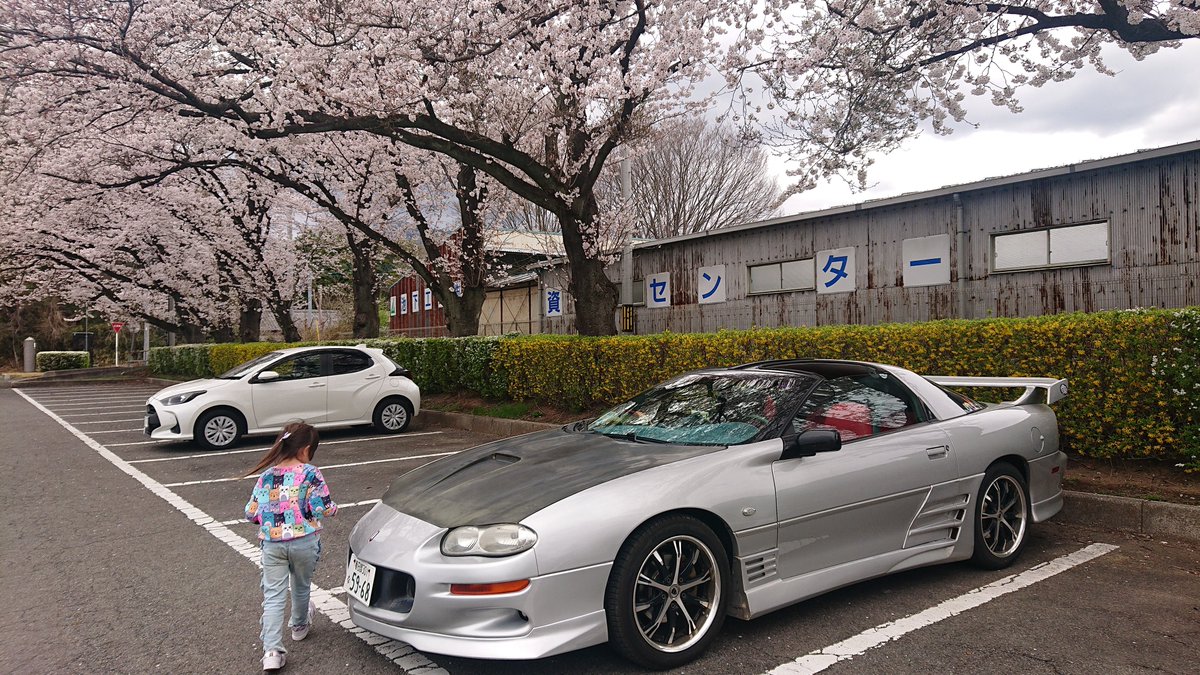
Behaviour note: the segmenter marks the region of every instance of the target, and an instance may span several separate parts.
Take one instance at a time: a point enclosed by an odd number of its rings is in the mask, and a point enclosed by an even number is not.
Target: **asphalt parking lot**
[[[247,438],[231,451],[207,453],[194,444],[149,442],[140,432],[145,400],[157,387],[133,383],[0,390],[0,486],[4,500],[0,574],[0,672],[257,672],[261,653],[257,639],[260,596],[254,527],[240,517],[254,480],[244,478],[270,440]],[[985,572],[960,564],[916,570],[852,586],[746,623],[730,619],[709,654],[684,670],[697,673],[1140,672],[1195,673],[1200,649],[1200,545],[1051,523],[1036,526],[1024,558],[1007,571]],[[328,522],[313,591],[321,614],[309,639],[290,648],[287,672],[438,673],[616,673],[636,671],[604,645],[536,662],[479,661],[427,654],[354,628],[347,619],[341,587],[350,529],[403,471],[491,439],[480,434],[419,423],[409,433],[383,437],[368,429],[323,432],[317,460],[342,510]]]

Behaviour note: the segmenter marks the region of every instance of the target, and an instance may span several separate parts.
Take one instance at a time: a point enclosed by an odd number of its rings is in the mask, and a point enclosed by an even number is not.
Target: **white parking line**
[[[461,451],[447,452],[382,459],[351,463],[337,464],[319,467],[322,472],[331,469],[401,461],[434,458],[457,454]],[[209,479],[169,483],[164,484],[165,487],[178,487],[257,479],[257,475],[228,478]]]
[[[82,399],[97,399],[101,398],[110,399],[128,399],[140,397],[144,400],[155,393],[155,390],[143,390],[139,391],[123,390],[113,390],[109,392],[101,390],[90,390],[75,392],[48,392],[40,393],[36,398],[30,397],[34,400],[43,401],[68,401]],[[118,395],[105,397],[105,393],[113,393]]]
[[[261,555],[259,547],[217,522],[210,516],[124,460],[18,389],[17,393],[70,432],[120,470],[133,478],[217,538],[261,568]],[[350,619],[348,607],[330,592],[313,584],[310,597],[319,611],[331,620],[373,647],[376,651],[405,671],[430,675],[448,675],[446,671],[406,643],[388,639],[355,626]]]
[[[1110,544],[1096,543],[1065,556],[1047,562],[1015,575],[1010,575],[985,586],[974,589],[916,614],[877,626],[826,648],[812,652],[790,663],[781,665],[770,671],[768,675],[809,675],[820,672],[841,661],[849,660],[885,643],[898,639],[906,634],[960,614],[1004,595],[1019,590],[1113,551],[1119,547]]]
[[[147,440],[149,441],[130,442],[122,443],[106,444],[108,448],[116,447],[161,444],[165,445],[171,441],[157,440]],[[139,461],[150,461],[148,460],[136,460]]]
[[[137,428],[133,429],[111,430],[88,432],[94,434],[111,433],[134,432],[138,432],[140,433],[144,431],[142,428]],[[129,421],[127,420],[121,420],[124,421]]]
[[[378,499],[372,499],[358,502],[344,503],[337,503],[339,512],[343,509],[377,504],[382,500]],[[223,525],[227,525],[252,524],[244,518],[239,519],[234,519],[220,522]],[[331,588],[330,593],[335,592]]]
[[[270,446],[261,447],[242,450],[204,453],[168,457],[133,460],[127,460],[132,464],[171,461],[196,458],[201,458],[258,452],[265,452]],[[318,446],[395,439],[395,437],[387,436],[374,436],[361,438],[326,441],[321,441]],[[436,435],[444,432],[438,431],[433,432],[417,432],[404,434],[404,438],[417,436]],[[163,441],[145,441],[136,443],[114,444],[108,447],[115,447],[123,445],[135,445],[149,443],[157,443]]]
[[[73,424],[78,425],[112,424],[118,423],[139,422],[143,421],[141,417],[135,418],[115,420],[89,421],[83,422],[73,422]]]
[[[91,417],[113,415],[125,415],[132,414],[140,409],[138,406],[123,410],[113,410],[110,408],[104,408],[109,412],[94,412],[67,414],[59,415],[64,418]]]

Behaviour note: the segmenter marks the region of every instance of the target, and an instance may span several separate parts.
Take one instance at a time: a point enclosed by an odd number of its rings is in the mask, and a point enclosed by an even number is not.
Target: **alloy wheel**
[[[979,524],[985,544],[992,554],[1001,558],[1009,556],[1018,549],[1025,535],[1027,520],[1027,508],[1025,494],[1021,486],[1013,477],[1006,475],[999,475],[988,487],[983,499]]]
[[[633,607],[636,624],[644,640],[654,649],[665,652],[679,652],[689,648],[704,636],[715,617],[714,608],[720,606],[722,587],[721,571],[711,550],[701,541],[691,536],[681,535],[663,541],[643,561],[633,588]]]

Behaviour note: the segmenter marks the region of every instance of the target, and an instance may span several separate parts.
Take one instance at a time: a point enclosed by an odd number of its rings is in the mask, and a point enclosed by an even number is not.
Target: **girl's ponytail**
[[[290,423],[283,428],[273,444],[254,468],[245,475],[250,476],[257,474],[268,467],[299,456],[304,447],[309,449],[308,461],[312,461],[315,456],[319,440],[318,432],[314,427],[301,421]]]

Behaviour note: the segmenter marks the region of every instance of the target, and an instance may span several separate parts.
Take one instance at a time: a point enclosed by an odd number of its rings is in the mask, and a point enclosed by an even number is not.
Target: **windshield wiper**
[[[640,436],[635,432],[628,432],[623,436],[628,440],[636,442],[646,442],[662,444],[670,444],[671,441],[656,438],[647,436]]]

